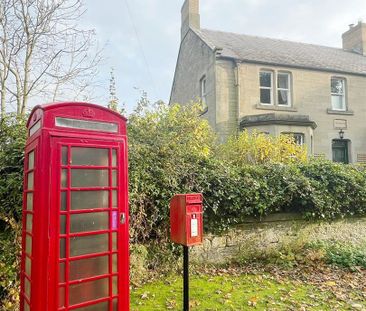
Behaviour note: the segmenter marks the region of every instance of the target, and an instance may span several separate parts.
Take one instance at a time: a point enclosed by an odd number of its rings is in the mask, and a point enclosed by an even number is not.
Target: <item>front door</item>
[[[128,310],[128,248],[128,230],[125,230],[127,213],[126,199],[127,193],[121,193],[121,184],[124,180],[121,176],[124,163],[119,163],[123,157],[124,147],[122,143],[93,143],[70,139],[65,142],[57,141],[58,166],[56,175],[59,181],[59,198],[57,208],[58,230],[58,310],[97,311],[107,311]]]
[[[333,140],[332,143],[332,151],[333,161],[347,164],[349,163],[348,154],[348,141],[346,140]]]

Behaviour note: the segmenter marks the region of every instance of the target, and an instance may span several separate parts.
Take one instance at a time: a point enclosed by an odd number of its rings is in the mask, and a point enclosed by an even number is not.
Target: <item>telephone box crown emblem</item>
[[[93,118],[95,117],[95,113],[93,109],[89,108],[87,108],[83,110],[82,115],[84,117],[89,118]]]

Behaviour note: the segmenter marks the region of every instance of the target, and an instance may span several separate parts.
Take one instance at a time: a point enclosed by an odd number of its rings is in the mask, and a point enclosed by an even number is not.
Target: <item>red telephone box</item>
[[[190,246],[202,244],[203,240],[203,219],[202,203],[203,199],[202,194],[178,194],[171,199],[170,208],[171,240],[176,243],[186,246]]]
[[[106,108],[86,103],[56,103],[37,106],[33,109],[28,121],[28,137],[25,152],[25,166],[23,216],[21,279],[21,311],[75,310],[80,311],[102,311],[129,310],[129,259],[127,155],[126,118]]]

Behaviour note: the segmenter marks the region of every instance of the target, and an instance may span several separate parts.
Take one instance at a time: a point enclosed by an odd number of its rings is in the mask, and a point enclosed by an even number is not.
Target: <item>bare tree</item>
[[[118,108],[119,100],[116,93],[116,83],[114,73],[114,69],[112,66],[110,73],[110,78],[109,93],[109,97],[108,108],[114,110],[114,111],[118,111]]]
[[[42,100],[53,101],[63,98],[74,99],[83,96],[92,85],[97,71],[97,66],[101,59],[101,52],[97,49],[94,30],[82,30],[78,24],[85,11],[82,0],[0,0],[0,76],[1,110],[2,117],[8,105],[15,105],[14,108],[18,114],[24,114],[28,106],[28,102],[31,97],[42,96]]]
[[[124,101],[120,106],[120,102],[118,96],[117,97],[116,81],[114,73],[114,69],[112,66],[110,73],[109,95],[108,108],[117,112],[123,115],[127,114],[126,113],[125,105]]]

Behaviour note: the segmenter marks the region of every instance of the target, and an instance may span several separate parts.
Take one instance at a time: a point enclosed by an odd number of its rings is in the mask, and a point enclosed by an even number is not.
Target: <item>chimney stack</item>
[[[343,48],[344,50],[353,52],[366,56],[366,24],[361,21],[359,21],[357,25],[351,24],[349,25],[350,29],[342,35],[343,44]]]
[[[185,0],[181,10],[182,23],[181,28],[181,37],[182,41],[183,39],[189,30],[190,29],[200,29],[200,23],[199,4],[199,0]]]

